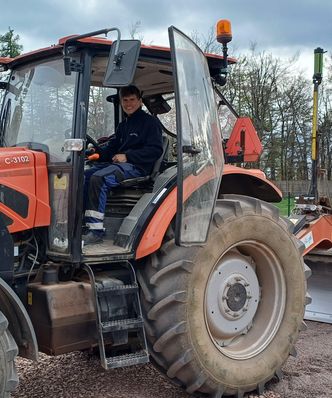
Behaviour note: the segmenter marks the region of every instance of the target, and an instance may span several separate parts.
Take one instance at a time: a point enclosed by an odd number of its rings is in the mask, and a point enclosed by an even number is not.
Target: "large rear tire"
[[[306,300],[306,286],[305,269],[297,240],[292,236],[288,222],[279,216],[278,208],[250,197],[230,196],[217,202],[207,245],[188,248],[175,246],[173,238],[166,238],[160,250],[149,258],[138,276],[142,291],[142,304],[150,353],[158,368],[171,379],[185,388],[188,393],[200,393],[215,397],[234,395],[241,398],[244,393],[257,389],[261,393],[264,389],[265,383],[276,375],[280,378],[282,366],[290,354],[295,352],[294,344],[303,325],[303,317]]]
[[[15,341],[8,329],[8,322],[6,318],[2,312],[0,312],[0,398],[9,398],[11,392],[14,391],[18,384],[18,379],[16,370],[15,365],[15,359],[18,353],[18,349]]]

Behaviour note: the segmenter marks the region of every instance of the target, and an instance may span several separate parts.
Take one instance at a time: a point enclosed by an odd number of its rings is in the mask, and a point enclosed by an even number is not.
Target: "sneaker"
[[[92,232],[91,229],[87,234],[82,236],[82,239],[84,243],[84,245],[95,244],[103,242],[102,234],[96,232]]]

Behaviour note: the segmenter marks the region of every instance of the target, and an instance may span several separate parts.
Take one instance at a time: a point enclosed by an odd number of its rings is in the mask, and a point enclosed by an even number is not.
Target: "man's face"
[[[124,112],[129,116],[131,115],[137,110],[141,107],[142,103],[141,99],[140,99],[134,94],[131,95],[122,97],[121,100],[121,105],[123,109]]]

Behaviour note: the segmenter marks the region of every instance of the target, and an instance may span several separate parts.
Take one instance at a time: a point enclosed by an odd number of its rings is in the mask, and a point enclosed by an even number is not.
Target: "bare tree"
[[[260,162],[254,166],[263,168],[271,179],[308,178],[308,163],[310,143],[310,96],[311,92],[309,82],[302,77],[300,73],[296,74],[293,69],[296,58],[286,61],[281,60],[268,53],[256,51],[256,45],[252,44],[250,54],[240,55],[238,63],[231,67],[228,85],[226,89],[228,98],[240,115],[251,117],[264,147]]]
[[[137,20],[129,26],[129,34],[131,39],[136,39],[141,41],[142,42],[144,38],[144,36],[141,31],[142,25],[142,24],[140,20]]]
[[[194,29],[190,35],[190,38],[200,47],[202,51],[208,53],[221,54],[222,52],[222,48],[221,44],[217,42],[216,37],[215,27],[211,26],[208,31],[205,35],[201,33]]]

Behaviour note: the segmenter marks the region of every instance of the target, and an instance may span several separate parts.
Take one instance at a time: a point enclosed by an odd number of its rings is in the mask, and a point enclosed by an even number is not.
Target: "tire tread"
[[[190,276],[195,265],[194,261],[196,248],[176,247],[174,240],[174,232],[169,236],[165,237],[165,241],[159,251],[148,258],[145,269],[138,271],[138,280],[142,288],[142,307],[147,325],[147,334],[152,360],[156,362],[161,371],[178,384],[183,386],[190,393],[202,393],[215,398],[221,398],[224,394],[228,395],[232,394],[238,397],[243,397],[246,392],[256,389],[261,393],[264,389],[265,385],[273,376],[282,377],[282,373],[279,368],[275,369],[271,375],[265,380],[261,381],[255,386],[237,388],[217,383],[212,377],[203,371],[195,352],[185,334],[188,330],[186,318],[179,315],[188,299],[183,287]],[[219,229],[227,222],[231,222],[238,217],[244,215],[258,215],[269,218],[275,222],[289,234],[292,226],[279,215],[279,209],[273,205],[251,197],[231,195],[225,195],[222,199],[217,201],[212,221],[215,228]],[[298,248],[295,237],[291,237],[294,241],[294,247]]]
[[[4,385],[0,387],[3,387],[1,398],[9,398],[11,392],[15,390],[19,383],[18,376],[16,370],[15,363],[15,359],[18,353],[18,348],[14,339],[8,329],[8,322],[6,318],[2,312],[0,312],[0,343],[2,347],[3,354],[0,358],[3,362],[0,366],[4,369],[3,375],[5,375]]]

